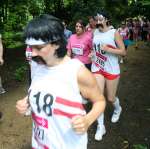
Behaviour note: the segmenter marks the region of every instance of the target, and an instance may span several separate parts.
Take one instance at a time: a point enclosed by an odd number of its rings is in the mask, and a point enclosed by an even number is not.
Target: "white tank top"
[[[115,74],[120,74],[120,69],[118,61],[118,56],[115,54],[109,53],[100,49],[100,47],[102,44],[106,44],[107,45],[115,48],[116,46],[114,36],[116,30],[114,29],[112,29],[106,32],[100,32],[97,28],[94,33],[93,44],[94,56],[91,69],[92,72],[95,72],[100,70],[107,73],[117,75]]]
[[[71,125],[71,118],[77,115],[85,115],[86,113],[84,109],[82,104],[83,100],[82,96],[81,96],[77,81],[77,73],[79,69],[83,64],[79,60],[75,59],[72,59],[67,62],[53,67],[49,67],[32,62],[31,65],[32,81],[31,85],[29,89],[29,99],[32,110],[33,127],[32,132],[32,149],[87,149],[87,133],[80,135],[76,134]],[[32,73],[32,66],[34,71]]]

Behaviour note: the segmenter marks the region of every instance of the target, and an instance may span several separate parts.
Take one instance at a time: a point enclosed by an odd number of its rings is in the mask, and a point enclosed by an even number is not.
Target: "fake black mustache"
[[[46,64],[45,60],[41,57],[39,56],[35,56],[31,58],[33,59],[32,60],[38,63],[42,64]]]
[[[99,28],[99,27],[104,28],[103,24],[96,24],[96,27]]]

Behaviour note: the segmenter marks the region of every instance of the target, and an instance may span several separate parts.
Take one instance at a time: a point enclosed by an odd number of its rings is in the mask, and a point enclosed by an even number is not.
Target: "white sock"
[[[115,97],[115,102],[113,104],[115,110],[119,110],[120,106],[119,98],[117,97]]]
[[[98,117],[97,122],[98,120],[98,125],[100,126],[104,125],[104,113],[100,113],[102,114]]]

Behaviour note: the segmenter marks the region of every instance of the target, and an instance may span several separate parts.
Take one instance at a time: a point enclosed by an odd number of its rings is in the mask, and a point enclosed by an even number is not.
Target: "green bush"
[[[145,145],[139,144],[135,144],[137,145],[133,145],[134,149],[148,149]]]
[[[3,43],[4,47],[9,48],[15,48],[23,45],[24,44],[23,41],[22,36],[22,32],[4,32],[2,35]]]
[[[14,76],[17,81],[24,81],[25,79],[25,77],[27,69],[27,65],[23,65],[21,66],[15,70]]]

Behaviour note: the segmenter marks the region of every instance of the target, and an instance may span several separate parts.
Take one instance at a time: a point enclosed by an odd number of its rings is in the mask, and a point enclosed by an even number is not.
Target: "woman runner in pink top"
[[[78,20],[76,23],[75,30],[76,30],[76,34],[73,34],[68,41],[67,49],[68,51],[68,55],[73,58],[79,59],[82,63],[84,63],[86,67],[90,70],[91,68],[91,60],[89,56],[91,52],[92,46],[92,37],[86,32],[85,31],[85,25],[83,21],[82,20]]]

